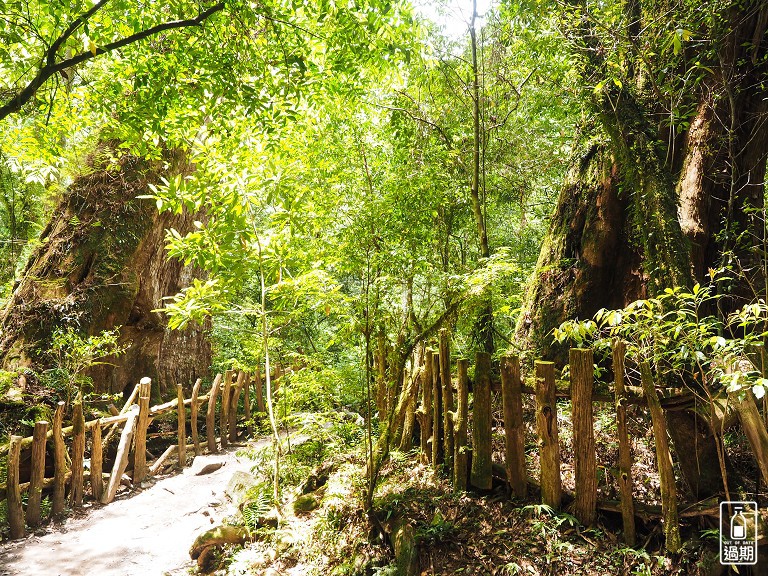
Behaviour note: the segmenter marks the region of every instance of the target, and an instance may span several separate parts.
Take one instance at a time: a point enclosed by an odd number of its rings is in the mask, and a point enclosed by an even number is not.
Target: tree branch
[[[453,150],[453,143],[450,137],[441,126],[427,119],[420,116],[405,108],[380,104],[374,104],[378,107],[386,110],[402,112],[415,121],[419,122],[432,128],[437,132],[446,145],[446,149]]]
[[[63,44],[84,24],[99,10],[111,0],[101,0],[96,3],[87,11],[73,21],[68,27],[51,45],[46,52],[46,66],[54,66],[56,54]]]
[[[16,112],[33,97],[41,86],[52,76],[56,73],[101,55],[142,40],[168,30],[189,27],[198,26],[215,13],[224,9],[226,3],[220,2],[214,5],[190,19],[172,21],[160,24],[113,42],[97,48],[94,52],[86,51],[65,60],[55,63],[55,57],[58,50],[67,39],[100,8],[104,6],[109,0],[101,0],[88,11],[74,21],[51,46],[47,51],[43,60],[45,64],[41,66],[34,78],[21,90],[13,97],[0,107],[0,120]]]

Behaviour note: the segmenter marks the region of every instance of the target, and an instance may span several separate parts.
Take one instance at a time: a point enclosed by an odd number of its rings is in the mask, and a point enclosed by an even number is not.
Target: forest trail
[[[250,471],[253,461],[246,457],[236,455],[240,445],[214,454],[196,457],[195,462],[182,473],[160,479],[143,491],[122,496],[107,506],[95,505],[79,515],[71,517],[42,536],[30,535],[27,539],[9,543],[0,548],[0,576],[157,576],[188,574],[188,568],[193,565],[188,552],[197,534],[237,511],[226,495],[227,486],[235,471]],[[223,461],[223,466],[211,473],[196,475],[204,465]],[[271,440],[265,439],[251,446],[257,448],[267,445]]]

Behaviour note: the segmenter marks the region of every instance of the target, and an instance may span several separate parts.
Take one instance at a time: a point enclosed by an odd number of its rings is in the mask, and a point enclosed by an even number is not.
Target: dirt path
[[[199,532],[234,512],[234,508],[225,495],[227,484],[236,471],[250,471],[252,460],[236,456],[236,447],[218,454],[201,456],[181,474],[160,479],[151,487],[129,497],[123,496],[107,506],[95,506],[81,516],[71,518],[42,537],[33,535],[24,540],[0,546],[0,576],[156,576],[188,574],[188,568],[192,565],[187,551]],[[204,464],[224,461],[224,466],[209,474],[195,475]],[[268,442],[261,440],[255,447]]]

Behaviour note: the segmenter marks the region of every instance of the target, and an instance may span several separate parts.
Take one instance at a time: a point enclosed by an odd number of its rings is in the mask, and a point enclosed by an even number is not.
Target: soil
[[[132,576],[188,574],[193,565],[188,552],[197,534],[235,512],[236,508],[226,496],[228,482],[236,471],[249,471],[253,463],[248,457],[237,455],[238,447],[231,447],[221,453],[196,457],[192,465],[179,474],[159,479],[145,485],[145,489],[124,493],[109,505],[91,504],[59,525],[50,527],[23,540],[4,544],[0,549],[0,576]],[[196,475],[206,464],[224,462],[222,467],[208,474]],[[268,444],[269,440],[261,440],[253,448]]]

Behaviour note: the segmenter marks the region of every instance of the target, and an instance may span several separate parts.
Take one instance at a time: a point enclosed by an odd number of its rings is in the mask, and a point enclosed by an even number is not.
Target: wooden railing
[[[570,349],[570,389],[566,392],[556,390],[554,363],[541,361],[534,362],[534,387],[524,386],[519,359],[513,355],[501,358],[499,387],[491,380],[491,356],[478,352],[476,360],[472,409],[468,411],[468,361],[460,358],[456,363],[456,378],[451,377],[448,333],[441,329],[439,351],[427,349],[419,386],[403,387],[403,394],[411,394],[414,407],[420,395],[420,406],[415,411],[421,429],[420,446],[424,458],[435,467],[447,471],[457,490],[465,490],[468,480],[477,490],[491,489],[495,472],[504,476],[511,492],[522,500],[528,496],[530,482],[526,467],[523,394],[534,394],[537,443],[540,466],[538,480],[542,503],[559,510],[563,502],[557,398],[568,397],[572,401],[571,418],[573,441],[575,484],[572,507],[575,516],[586,525],[594,524],[598,508],[622,513],[625,540],[630,546],[635,544],[635,515],[663,518],[667,547],[672,550],[679,548],[679,517],[718,516],[717,502],[693,503],[678,510],[678,496],[662,408],[679,409],[693,406],[693,394],[678,390],[668,390],[660,394],[649,374],[641,374],[642,387],[629,387],[625,381],[625,347],[620,341],[614,344],[613,357],[614,385],[612,394],[594,394],[593,352],[587,349]],[[626,408],[629,403],[648,406],[649,419],[652,424],[661,491],[661,507],[636,501],[633,492],[631,443],[627,427]],[[620,501],[598,500],[598,489],[593,402],[612,402],[615,407],[618,446],[617,481]],[[491,457],[493,416],[491,402],[493,388],[501,391],[505,444],[503,472],[494,469]],[[411,432],[404,426],[400,449],[410,449]],[[744,427],[754,427],[742,414],[747,409],[738,409]],[[394,421],[402,427],[408,415],[397,415]],[[408,406],[410,401],[401,397],[398,405]],[[468,422],[471,422],[472,436],[467,436]],[[760,444],[750,440],[758,454]],[[468,454],[471,450],[471,467],[468,471]]]
[[[31,437],[11,436],[9,444],[0,448],[0,455],[7,454],[7,482],[5,486],[0,485],[0,501],[7,499],[7,512],[11,539],[25,536],[25,524],[33,528],[42,522],[42,492],[51,489],[51,515],[60,516],[65,508],[65,489],[69,486],[68,500],[72,508],[82,507],[86,484],[90,486],[90,496],[105,505],[114,499],[128,466],[130,453],[134,455],[131,482],[136,485],[158,472],[175,452],[180,469],[187,463],[187,423],[190,428],[191,448],[197,456],[203,452],[198,429],[201,412],[205,406],[206,445],[209,452],[213,453],[238,439],[238,417],[242,415],[247,423],[251,416],[251,388],[253,384],[257,411],[265,411],[261,379],[258,370],[253,378],[249,372],[229,370],[215,377],[207,394],[200,394],[201,380],[194,382],[190,398],[185,398],[182,386],[177,385],[177,399],[150,407],[150,378],[144,378],[136,386],[119,414],[88,421],[84,419],[82,402],[73,404],[71,425],[64,428],[65,402],[58,402],[51,427],[47,421],[36,422]],[[176,431],[177,441],[151,464],[147,462],[147,429],[155,417],[173,411],[177,413]],[[114,463],[108,475],[103,473],[103,448],[122,425],[122,430]],[[31,448],[31,465],[29,482],[19,483],[21,452]],[[53,477],[45,477],[47,445],[52,440]],[[90,464],[85,470],[86,437],[90,431]],[[29,492],[26,507],[21,504],[23,492]],[[215,429],[218,408],[219,443]],[[66,440],[71,438],[69,451]]]

